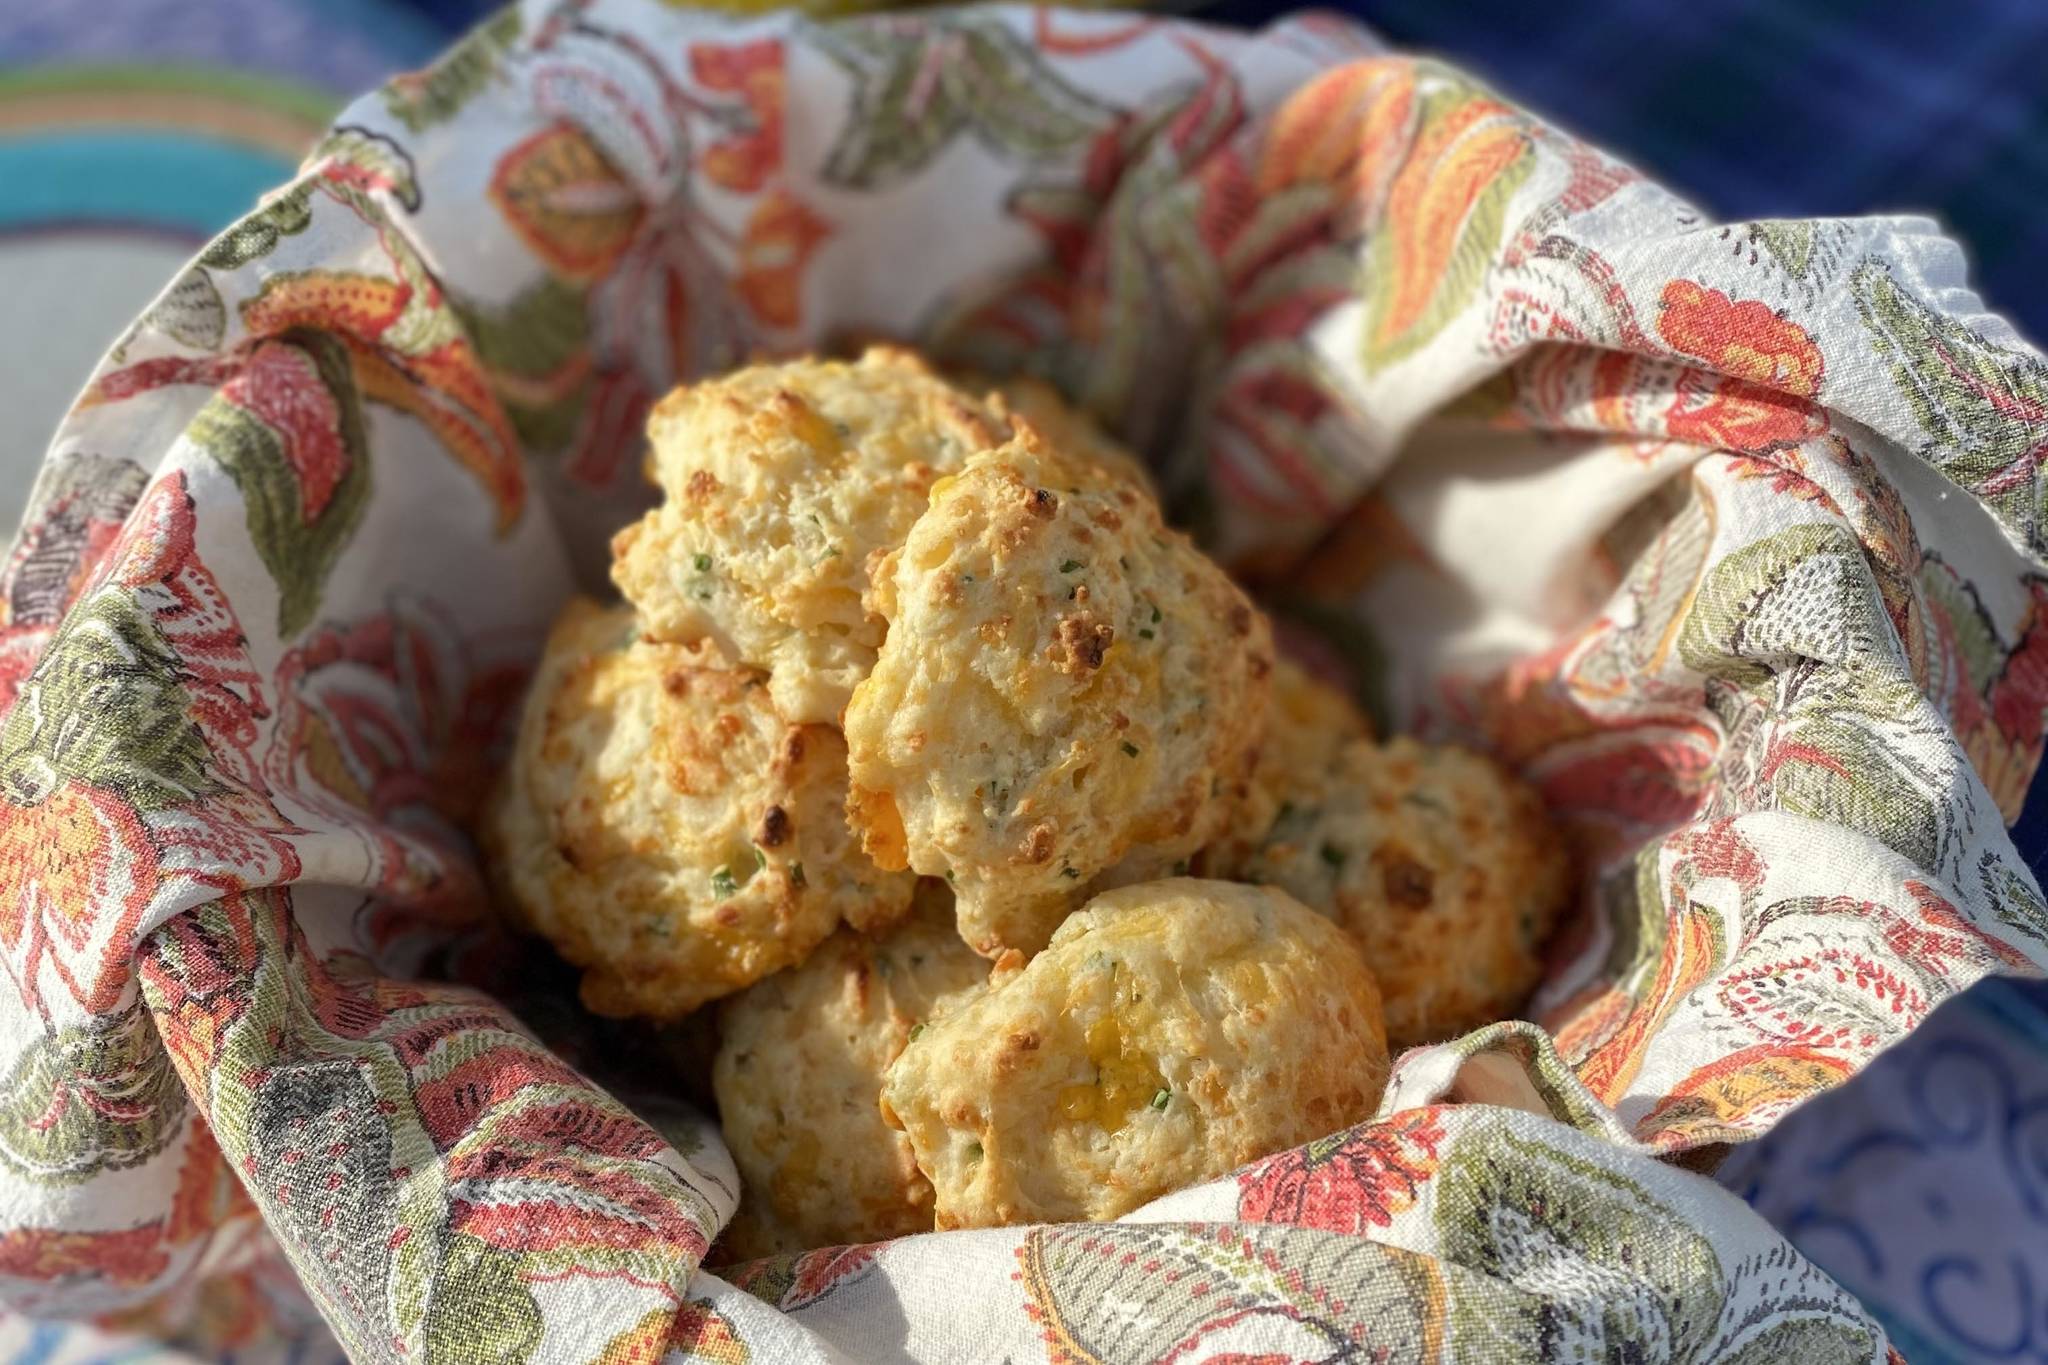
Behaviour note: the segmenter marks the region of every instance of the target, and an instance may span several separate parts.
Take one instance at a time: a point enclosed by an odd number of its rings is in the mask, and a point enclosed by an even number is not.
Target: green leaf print
[[[924,18],[819,29],[820,45],[857,83],[853,109],[825,167],[825,179],[842,187],[872,189],[922,170],[962,132],[971,131],[991,152],[1026,160],[1041,160],[1066,153],[1109,126],[1113,112],[1060,77],[1034,47],[1001,22],[971,18]]]
[[[35,1037],[0,1084],[0,1167],[33,1184],[79,1184],[106,1172],[137,1167],[166,1148],[179,1131],[187,1108],[187,1094],[139,999],[115,1013],[92,1017],[84,1024]]]
[[[573,438],[587,403],[591,380],[587,375],[557,394],[543,384],[500,382],[505,377],[523,381],[547,381],[562,373],[586,353],[589,342],[589,320],[585,287],[550,275],[501,306],[457,300],[453,308],[526,451],[550,455],[565,449]]]
[[[382,95],[388,112],[414,134],[450,118],[497,76],[504,56],[523,31],[519,5],[507,6],[471,31],[427,70],[398,77],[386,85]]]
[[[1938,796],[1948,773],[1927,771],[1920,757],[1866,715],[1849,710],[1796,720],[1780,744],[1787,756],[1773,767],[1771,786],[1774,807],[1869,834],[1922,868],[1938,867],[1945,828],[1957,814],[1946,809]]]
[[[1945,627],[1943,633],[1953,639],[1962,667],[1964,686],[1980,694],[2004,671],[2011,650],[1998,636],[1986,610],[1971,585],[1930,551],[1924,558],[1918,578],[1919,587]]]
[[[1550,1145],[1517,1136],[1504,1126],[1487,1126],[1458,1140],[1436,1178],[1436,1224],[1444,1260],[1540,1295],[1508,1314],[1499,1295],[1473,1296],[1462,1278],[1448,1279],[1451,1360],[1690,1360],[1713,1332],[1722,1293],[1722,1270],[1711,1244],[1680,1215],[1629,1179]]]
[[[1018,1250],[1018,1280],[1035,1317],[1058,1348],[1051,1358],[1070,1362],[1247,1359],[1361,1360],[1397,1365],[1426,1365],[1436,1357],[1427,1344],[1441,1338],[1442,1270],[1429,1257],[1355,1236],[1275,1225],[1156,1225],[1053,1225],[1027,1231]],[[1247,1321],[1264,1321],[1266,1354],[1233,1354],[1246,1344],[1237,1331]],[[1502,1296],[1484,1294],[1491,1307]]]
[[[1703,578],[1680,635],[1677,652],[1686,667],[1704,676],[1747,685],[1773,677],[1774,668],[1760,657],[1791,643],[1789,630],[1766,642],[1754,625],[1767,608],[1780,617],[1822,626],[1881,611],[1873,588],[1858,579],[1868,571],[1853,531],[1834,523],[1804,523],[1756,541],[1720,559]]]
[[[1813,220],[1773,220],[1753,223],[1747,229],[1749,237],[1762,248],[1782,270],[1796,280],[1803,279],[1813,267],[1816,253],[1817,225]]]
[[[2004,521],[2040,549],[2045,490],[2040,471],[2048,446],[2042,435],[2048,416],[2048,366],[2038,356],[1994,345],[1955,319],[1936,313],[1902,287],[1885,265],[1872,260],[1858,267],[1851,280],[1857,310],[1893,383],[1911,409],[1927,440],[1921,454],[1947,477],[1985,498]]]
[[[393,139],[361,127],[342,125],[337,127],[313,149],[310,160],[329,160],[361,171],[372,184],[387,190],[407,211],[417,211],[422,202],[411,156]]]
[[[1004,23],[960,22],[950,26],[960,57],[942,73],[954,98],[969,110],[973,130],[990,148],[1030,161],[1059,155],[1101,131],[1112,117],[1109,109],[1062,79],[1032,45]]]
[[[1783,809],[1864,833],[1930,870],[1940,871],[1969,824],[1967,801],[1957,780],[1963,760],[1942,720],[1906,675],[1899,643],[1853,531],[1836,523],[1808,523],[1786,529],[1725,556],[1705,576],[1681,633],[1678,653],[1688,668],[1738,687],[1761,722],[1731,735],[1723,756],[1723,794],[1730,809]]]
[[[439,1265],[426,1326],[428,1358],[440,1365],[500,1365],[531,1360],[544,1332],[543,1316],[522,1274],[521,1258],[469,1235],[452,1236]]]
[[[1716,1351],[1714,1359],[1722,1365],[1781,1365],[1785,1362],[1798,1362],[1802,1365],[1857,1365],[1871,1360],[1878,1343],[1868,1326],[1840,1316],[1788,1316],[1773,1322],[1729,1350]]]
[[[2020,930],[2038,942],[2048,942],[2048,907],[2033,879],[2004,858],[1995,848],[1981,854],[1977,869],[1978,886],[2001,921]]]
[[[225,339],[228,318],[225,303],[207,271],[196,265],[187,269],[115,345],[111,358],[115,364],[124,363],[135,340],[145,332],[154,331],[192,349],[218,351]]]
[[[302,360],[292,382],[304,386],[305,396],[297,402],[299,426],[290,432],[277,429],[248,408],[217,394],[195,415],[188,432],[193,441],[226,469],[242,491],[250,539],[280,589],[279,630],[288,637],[305,628],[316,610],[326,578],[361,519],[368,500],[370,478],[368,448],[363,410],[346,345],[324,333],[300,331],[266,345],[290,351]],[[333,426],[322,426],[323,414],[307,412],[318,405],[329,409]]]
[[[197,264],[211,269],[233,270],[270,254],[284,237],[297,235],[305,231],[312,219],[310,200],[317,182],[306,178],[291,186],[226,230],[201,252]]]
[[[114,791],[142,811],[163,809],[219,790],[209,771],[210,752],[192,715],[178,657],[166,646],[145,609],[124,588],[108,586],[70,611],[0,726],[0,788],[16,804],[37,804],[65,782],[81,782]]]

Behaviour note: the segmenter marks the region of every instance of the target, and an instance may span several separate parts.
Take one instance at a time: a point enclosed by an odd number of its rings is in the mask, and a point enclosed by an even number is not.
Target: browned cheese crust
[[[1514,1015],[1542,975],[1542,951],[1568,900],[1572,882],[1566,846],[1533,790],[1487,757],[1453,746],[1426,746],[1404,736],[1383,744],[1355,735],[1314,750],[1280,738],[1276,750],[1301,749],[1285,766],[1265,769],[1249,829],[1204,852],[1199,862],[1206,874],[1277,885],[1350,931],[1362,945],[1383,989],[1388,1035],[1397,1048],[1442,1040]]]
[[[635,637],[630,612],[572,602],[552,633],[525,707],[513,758],[488,811],[484,836],[498,880],[520,917],[584,970],[582,999],[599,1014],[675,1017],[803,959],[841,920],[879,929],[907,910],[915,879],[878,869],[863,855],[844,821],[844,740],[828,726],[790,724],[776,713],[759,673],[730,667],[709,649],[658,644]]]
[[[853,786],[849,814],[876,863],[946,878],[956,891],[962,935],[981,952],[1036,951],[1091,890],[1164,874],[1220,833],[1253,760],[1263,725],[1273,654],[1269,624],[1238,588],[1183,535],[1164,526],[1156,501],[1114,470],[1064,456],[1029,430],[934,487],[929,509],[878,571],[870,603],[890,628],[878,660],[844,714]]]
[[[1161,1195],[1226,1173],[1261,1155],[1326,1135],[1371,1116],[1388,1072],[1374,977],[1351,938],[1275,889],[1175,878],[1104,893],[1066,921],[1045,950],[1020,969],[1000,964],[989,985],[934,1021],[892,1064],[883,1091],[885,1117],[904,1129],[935,1192],[939,1228],[1118,1217]]]

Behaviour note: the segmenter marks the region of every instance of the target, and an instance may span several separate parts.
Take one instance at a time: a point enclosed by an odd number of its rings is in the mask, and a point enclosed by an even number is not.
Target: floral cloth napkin
[[[211,1355],[499,1360],[1136,1358],[1875,1360],[1889,1347],[1859,1303],[1691,1164],[1852,1075],[1968,983],[2048,957],[2048,907],[2004,831],[2043,747],[2042,482],[2048,367],[1963,290],[1958,252],[1915,219],[1721,224],[1438,64],[1384,53],[1342,21],[1304,17],[1251,36],[1168,19],[998,7],[831,21],[710,15],[637,0],[534,0],[343,114],[302,175],[204,251],[116,344],[54,441],[0,592],[0,1301]],[[1379,1120],[1158,1202],[1119,1224],[942,1234],[705,1272],[700,1261],[738,1192],[715,1128],[569,1010],[491,929],[465,829],[543,630],[569,591],[600,580],[605,536],[648,498],[634,467],[641,416],[668,384],[746,355],[896,335],[981,367],[1044,372],[1147,453],[1186,516],[1399,725],[1483,741],[1526,773],[1571,827],[1590,891],[1527,1021],[1403,1057]],[[1462,1057],[1490,1049],[1523,1066],[1549,1114],[1442,1102]]]

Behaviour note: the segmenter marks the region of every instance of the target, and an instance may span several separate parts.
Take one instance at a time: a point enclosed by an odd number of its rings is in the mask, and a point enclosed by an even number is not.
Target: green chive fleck
[[[1137,632],[1140,638],[1149,640],[1155,638],[1155,632],[1149,628],[1142,628]]]
[[[710,879],[712,892],[720,899],[728,898],[737,892],[738,885],[729,867],[720,865],[712,874]]]
[[[1127,741],[1122,743],[1121,747],[1124,753],[1128,756],[1134,758],[1138,757],[1141,751],[1138,747]]]
[[[1182,859],[1177,861],[1173,864],[1172,871],[1175,875],[1186,875],[1190,869],[1190,862],[1186,859]]]
[[[972,1161],[980,1161],[985,1153],[980,1141],[976,1140],[969,1143],[967,1151],[968,1159]]]
[[[1154,605],[1152,609],[1150,621],[1154,624],[1161,622],[1162,616],[1160,610]]]
[[[912,1043],[916,1042],[921,1035],[925,1032],[927,1026],[924,1022],[919,1022],[911,1027],[908,1034],[908,1041]]]
[[[1065,573],[1069,573],[1083,567],[1083,562],[1075,559],[1070,559],[1063,562],[1060,568],[1060,572]]]
[[[1081,875],[1078,870],[1068,865],[1061,868],[1061,876],[1069,878],[1077,878]]]
[[[791,865],[789,877],[791,883],[794,887],[802,888],[807,885],[803,865],[800,861]]]
[[[765,870],[767,866],[767,861],[764,851],[756,844],[751,849],[755,862],[757,872]]]
[[[1320,855],[1323,861],[1332,868],[1341,868],[1347,860],[1347,854],[1330,843],[1326,843],[1321,846]]]
[[[1156,1111],[1163,1111],[1170,1105],[1170,1090],[1162,1088],[1155,1093],[1150,1102],[1150,1107]]]
[[[712,556],[706,553],[699,553],[694,556],[693,562],[695,569],[699,572],[707,572],[712,568],[713,562]]]

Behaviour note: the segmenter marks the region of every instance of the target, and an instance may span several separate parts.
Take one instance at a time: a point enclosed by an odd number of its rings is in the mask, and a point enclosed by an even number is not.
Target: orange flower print
[[[739,95],[749,119],[730,135],[706,145],[698,165],[710,183],[742,194],[758,191],[781,167],[785,79],[783,44],[773,39],[728,46],[699,43],[689,51],[690,73],[706,90]]]
[[[114,1008],[127,981],[132,936],[158,885],[157,855],[136,812],[118,796],[101,788],[67,781],[34,805],[0,804],[0,933],[0,950],[29,1007],[40,1008],[44,987],[57,980],[77,1003],[96,1013]]]
[[[739,248],[739,267],[736,279],[737,292],[760,322],[775,328],[793,328],[801,321],[801,293],[805,267],[821,243],[830,235],[831,225],[788,193],[778,190],[765,197],[749,218]]]
[[[1852,1069],[1848,1060],[1797,1044],[1766,1043],[1743,1048],[1698,1067],[1667,1092],[1637,1126],[1635,1136],[1665,1150],[1679,1150],[1709,1142],[1737,1140],[1763,1130],[1799,1102],[1843,1082]]]
[[[1363,218],[1375,216],[1392,174],[1413,138],[1417,100],[1414,64],[1408,60],[1383,58],[1345,64],[1314,80],[1290,97],[1275,115],[1258,162],[1257,183],[1262,195],[1300,184],[1334,184]]]
[[[1682,371],[1665,422],[1672,438],[1707,446],[1756,454],[1796,443],[1827,430],[1826,412],[1815,403],[1824,377],[1824,356],[1805,329],[1755,300],[1734,301],[1719,291],[1683,279],[1670,281],[1662,292],[1657,327],[1661,339],[1675,351],[1702,361],[1712,369]]]
[[[586,134],[566,122],[546,128],[514,146],[497,164],[487,194],[513,232],[555,273],[568,280],[585,282],[605,275],[632,241],[647,213],[636,190]]]
[[[1532,170],[1531,135],[1525,119],[1507,106],[1466,88],[1442,90],[1425,102],[1416,139],[1390,185],[1380,231],[1373,238],[1368,266],[1366,360],[1370,369],[1392,362],[1425,344],[1473,294],[1505,233],[1507,202]]]
[[[680,1351],[683,1358],[710,1362],[714,1365],[745,1365],[750,1354],[728,1320],[706,1300],[692,1300],[680,1304],[673,1312],[659,1309],[649,1312],[629,1328],[610,1339],[596,1357],[595,1365],[652,1365]]]

